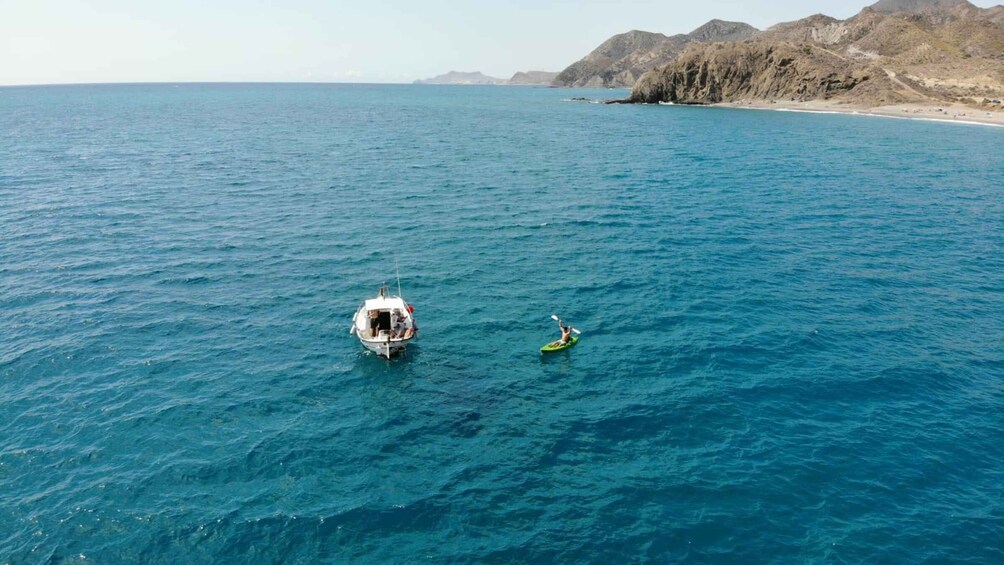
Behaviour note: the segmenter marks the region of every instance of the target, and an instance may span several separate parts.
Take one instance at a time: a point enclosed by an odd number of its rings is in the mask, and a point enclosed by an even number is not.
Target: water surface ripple
[[[1004,562],[1004,137],[990,128],[843,116],[567,103],[568,90],[332,85],[122,85],[0,89],[0,549],[0,562],[502,562],[730,561],[739,562]],[[385,362],[365,353],[346,331],[357,303],[394,275],[395,255],[424,334],[406,358]],[[549,314],[559,313],[586,332],[574,350],[542,359],[536,349],[557,334]]]

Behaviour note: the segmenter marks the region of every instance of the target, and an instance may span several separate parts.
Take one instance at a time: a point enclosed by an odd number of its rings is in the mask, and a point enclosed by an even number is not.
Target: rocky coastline
[[[667,41],[641,31],[617,36],[588,57],[562,73],[555,84],[567,84],[570,70],[593,73],[588,81],[581,76],[571,83],[576,86],[597,86],[595,77],[631,83],[632,91],[626,102],[701,105],[747,103],[774,104],[831,103],[856,109],[885,107],[904,104],[934,107],[961,105],[991,113],[1004,109],[1004,13],[1004,7],[979,8],[964,0],[882,0],[844,21],[819,14],[752,33],[726,21],[674,48],[679,52],[671,53]],[[738,39],[715,40],[728,31],[746,34]],[[636,77],[642,60],[652,67]],[[662,55],[670,60],[651,66]]]

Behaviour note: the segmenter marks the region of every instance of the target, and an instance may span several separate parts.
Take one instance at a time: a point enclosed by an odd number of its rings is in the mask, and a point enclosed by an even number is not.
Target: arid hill
[[[937,103],[960,102],[972,104],[1004,96],[1004,8],[981,9],[964,0],[884,0],[843,22],[820,14],[772,27],[749,41],[690,46],[679,59],[641,78],[632,94],[632,100],[697,103],[732,102],[743,100],[796,100],[837,99],[862,105],[877,105],[901,102]]]
[[[744,23],[713,20],[688,34],[666,36],[662,34],[635,30],[612,37],[584,58],[562,71],[554,81],[554,86],[577,87],[630,87],[646,72],[675,60],[689,44],[697,42],[734,41],[751,37],[759,31]]]

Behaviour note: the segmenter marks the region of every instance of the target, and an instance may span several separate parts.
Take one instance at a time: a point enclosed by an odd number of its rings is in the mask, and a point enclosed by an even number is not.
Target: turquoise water
[[[583,91],[518,88],[297,85],[122,85],[0,88],[0,562],[554,562],[1003,562],[1004,554],[1004,130],[864,117],[673,107],[609,106],[562,101]],[[405,357],[388,362],[367,354],[347,331],[356,306],[383,282],[394,283],[395,256],[423,333]],[[542,358],[537,348],[558,336],[554,312],[585,332],[577,348]]]

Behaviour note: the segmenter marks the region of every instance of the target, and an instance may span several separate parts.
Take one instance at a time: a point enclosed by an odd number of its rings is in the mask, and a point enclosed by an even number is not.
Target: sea
[[[570,99],[622,97],[625,91],[446,86],[297,84],[144,84],[0,88],[0,564],[28,563],[1004,563],[1004,129],[869,117],[686,107],[590,104]],[[349,330],[354,311],[384,283],[414,306],[421,333],[403,356],[387,360],[366,352]],[[555,355],[538,351],[560,335],[554,314],[582,332],[577,346]]]

